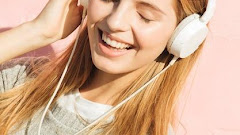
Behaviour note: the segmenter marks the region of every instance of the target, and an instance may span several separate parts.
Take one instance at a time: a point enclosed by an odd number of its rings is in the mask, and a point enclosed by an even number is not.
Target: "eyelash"
[[[147,19],[140,14],[139,15],[141,20],[142,20],[146,23],[150,23],[152,21],[148,19]]]
[[[110,2],[117,2],[119,0],[103,0],[101,1]]]

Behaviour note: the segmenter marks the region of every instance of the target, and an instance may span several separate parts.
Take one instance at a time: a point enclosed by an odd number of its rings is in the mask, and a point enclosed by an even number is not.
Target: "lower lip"
[[[113,49],[108,45],[102,41],[101,36],[103,35],[100,35],[100,31],[98,35],[99,35],[99,44],[98,42],[101,51],[106,55],[112,57],[118,57],[123,55],[129,52],[129,50],[115,50]]]

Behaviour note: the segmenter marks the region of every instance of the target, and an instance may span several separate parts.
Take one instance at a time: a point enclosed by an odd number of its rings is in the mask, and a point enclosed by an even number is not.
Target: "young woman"
[[[49,109],[42,125],[41,133],[47,135],[64,135],[75,134],[82,129],[132,94],[166,66],[171,60],[173,55],[168,53],[166,47],[168,42],[179,23],[187,16],[196,13],[202,16],[206,9],[209,0],[89,0],[86,19],[83,23],[76,50],[60,88]],[[6,32],[0,33],[0,64],[2,62],[0,76],[0,89],[2,93],[0,95],[0,134],[36,135],[43,110],[48,103],[56,88],[64,69],[73,48],[74,44],[71,44],[67,50],[59,57],[55,59],[33,58],[21,58],[13,60],[8,60],[30,51],[47,45],[69,35],[80,23],[83,7],[77,7],[77,0],[50,0],[38,17],[32,21],[23,24]],[[106,117],[98,123],[82,134],[121,135],[143,135],[147,134],[160,135],[173,135],[172,125],[174,127],[175,117],[174,105],[183,85],[203,46],[202,44],[198,50],[189,56],[183,59],[178,59],[175,64],[137,95],[111,114]]]

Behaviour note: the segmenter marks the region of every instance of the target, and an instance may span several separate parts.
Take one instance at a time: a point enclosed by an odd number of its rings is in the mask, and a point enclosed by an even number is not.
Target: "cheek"
[[[89,3],[89,5],[87,11],[88,18],[87,22],[89,38],[91,49],[94,49],[91,47],[95,46],[92,44],[97,42],[97,37],[94,36],[97,31],[95,28],[96,24],[100,21],[101,21],[101,18],[104,18],[104,14],[106,14],[104,10],[103,9],[104,6],[103,5],[100,1],[101,0],[90,0]],[[103,12],[100,12],[101,11]]]
[[[92,5],[89,5],[88,11],[87,15],[88,13],[88,21],[93,23],[98,21],[100,19],[101,13],[99,12],[97,12],[100,7],[96,7],[94,4],[90,4]]]
[[[137,29],[138,31],[136,33],[136,38],[138,41],[138,42],[140,49],[149,50],[149,51],[153,51],[153,48],[157,53],[161,53],[165,48],[170,37],[172,33],[166,26],[162,25],[157,25],[159,26],[145,28],[143,29]]]
[[[93,23],[95,23],[101,21],[103,17],[104,19],[105,15],[106,17],[107,15],[111,9],[110,10],[109,6],[105,6],[107,5],[105,4],[99,0],[92,0],[90,1],[89,2],[88,11],[87,15],[88,13],[88,20]]]

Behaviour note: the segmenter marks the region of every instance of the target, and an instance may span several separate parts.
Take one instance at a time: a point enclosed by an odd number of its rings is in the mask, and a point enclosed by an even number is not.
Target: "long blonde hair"
[[[155,135],[167,135],[169,123],[174,125],[175,115],[174,105],[177,99],[187,77],[190,71],[197,59],[204,45],[201,45],[199,49],[189,57],[179,60],[155,81],[137,96],[124,105],[114,113],[115,119],[106,125],[100,124],[92,128],[90,132],[99,127],[104,129],[102,133],[104,135],[112,134],[117,135],[143,135],[147,133]],[[29,120],[38,110],[46,105],[54,91],[66,64],[73,47],[73,42],[66,51],[61,56],[46,63],[44,65],[40,64],[34,65],[28,78],[24,84],[14,88],[4,93],[0,94],[0,134],[5,135],[15,124],[20,125],[25,121]],[[91,58],[87,28],[85,25],[79,39],[78,45],[67,73],[59,91],[53,103],[54,104],[59,97],[64,94],[69,92],[74,89],[80,88],[89,82],[96,68],[93,64]],[[166,66],[173,56],[172,56],[166,50],[150,65],[146,71],[133,82],[129,84],[128,89],[121,91],[112,105],[116,105],[136,90]],[[178,23],[187,16],[194,13],[203,14],[206,9],[208,0],[177,0],[177,7],[176,11],[178,16]]]

